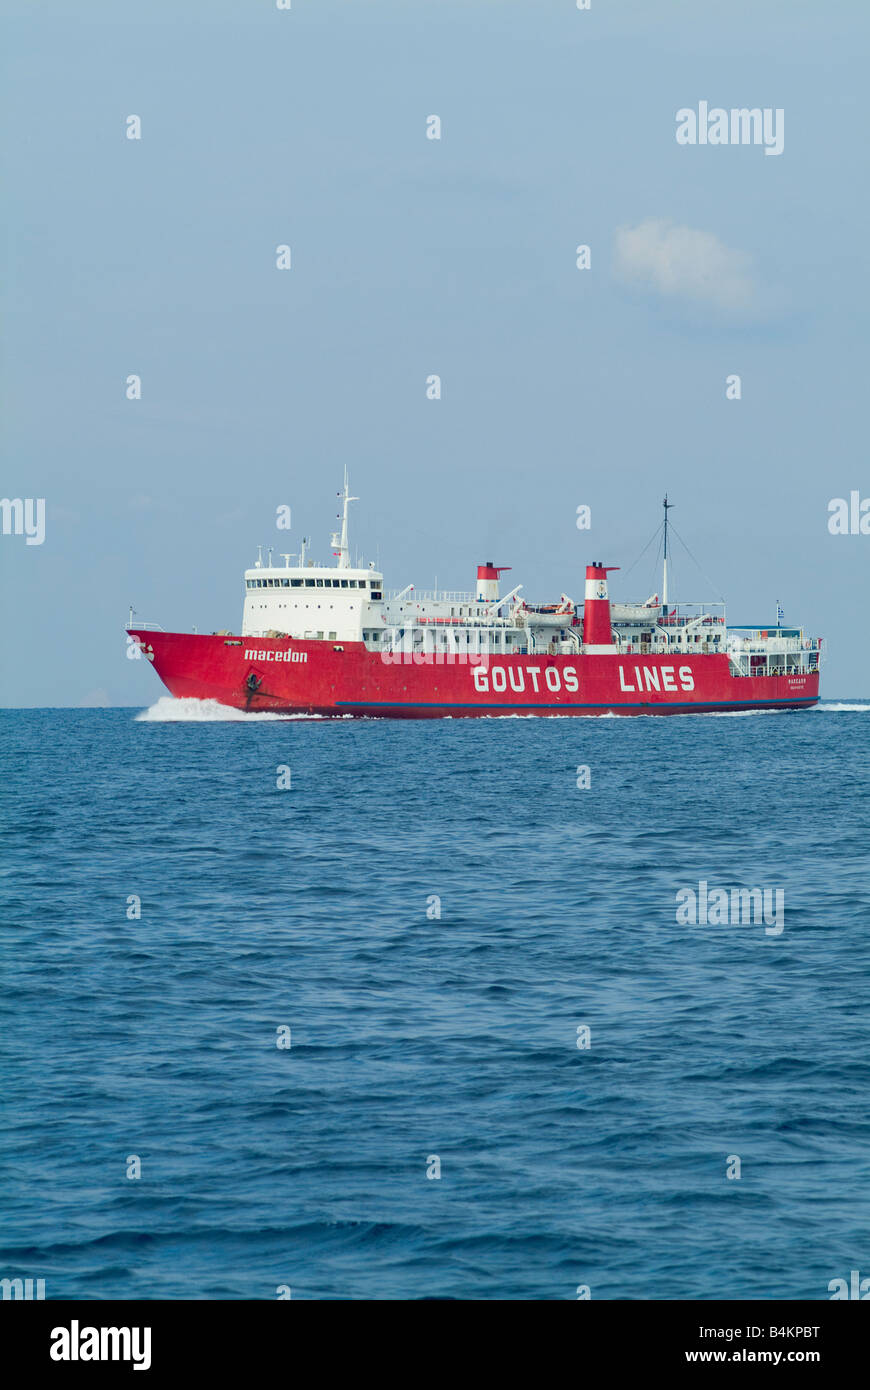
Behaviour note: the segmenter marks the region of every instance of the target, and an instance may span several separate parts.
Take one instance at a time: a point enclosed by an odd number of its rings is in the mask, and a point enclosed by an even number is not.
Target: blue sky
[[[508,565],[529,599],[582,593],[583,566],[593,557],[628,568],[658,524],[664,489],[676,505],[671,518],[713,582],[712,589],[677,548],[673,575],[677,598],[726,597],[732,623],[772,622],[778,597],[789,620],[830,641],[822,693],[830,697],[870,695],[870,652],[863,615],[870,537],[828,534],[828,500],[870,490],[866,461],[867,171],[862,112],[870,11],[855,3],[593,3],[584,13],[570,0],[297,0],[283,13],[269,0],[6,4],[2,153],[7,212],[3,286],[2,495],[47,498],[45,544],[0,535],[3,705],[151,704],[162,691],[150,669],[123,656],[127,607],[170,629],[238,627],[243,573],[260,543],[294,551],[304,533],[324,559],[345,463],[357,495],[351,538],[383,566],[388,587],[470,587],[478,561]],[[784,109],[785,148],[678,146],[674,114],[699,103]],[[644,598],[656,585],[648,555],[611,594]],[[279,504],[293,507],[291,541],[274,527]],[[292,270],[275,270],[275,246],[292,246]],[[725,400],[725,376],[741,376],[742,400]],[[578,504],[592,506],[592,532],[576,530]],[[142,117],[142,140],[125,139],[127,115]],[[129,374],[142,376],[142,400],[125,399]],[[591,246],[591,269],[575,269],[575,246]],[[442,400],[426,400],[429,374],[442,376]],[[441,116],[442,140],[426,140],[428,115]]]

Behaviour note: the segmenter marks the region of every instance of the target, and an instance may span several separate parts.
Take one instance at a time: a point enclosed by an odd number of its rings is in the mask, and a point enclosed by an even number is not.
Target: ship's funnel
[[[613,644],[607,578],[608,571],[620,567],[605,567],[596,561],[586,567],[583,637],[585,646],[612,648]]]
[[[490,602],[499,598],[499,577],[502,572],[506,572],[512,567],[496,567],[489,561],[477,567],[477,580],[476,597],[478,602]]]

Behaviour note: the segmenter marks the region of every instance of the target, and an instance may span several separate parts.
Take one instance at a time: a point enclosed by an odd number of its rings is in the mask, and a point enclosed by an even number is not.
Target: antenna
[[[344,485],[343,492],[336,495],[342,498],[343,506],[341,517],[342,522],[341,531],[334,532],[331,537],[333,552],[338,558],[338,568],[349,568],[348,517],[349,503],[359,499],[350,495],[347,467],[344,471]]]
[[[664,517],[663,536],[663,570],[662,601],[663,607],[667,608],[668,600],[668,511],[673,508],[673,504],[669,504],[667,492],[663,500]]]

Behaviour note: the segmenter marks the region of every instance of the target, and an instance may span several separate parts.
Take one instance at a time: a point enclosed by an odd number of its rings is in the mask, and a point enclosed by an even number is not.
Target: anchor
[[[245,682],[245,687],[248,693],[246,699],[245,708],[246,712],[249,710],[252,699],[262,685],[262,678],[258,677],[253,671],[248,676]]]

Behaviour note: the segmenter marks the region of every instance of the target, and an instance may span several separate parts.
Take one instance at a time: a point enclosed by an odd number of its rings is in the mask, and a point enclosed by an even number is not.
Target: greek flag
[[[777,626],[780,626],[784,620],[784,611],[778,599],[777,601]]]

